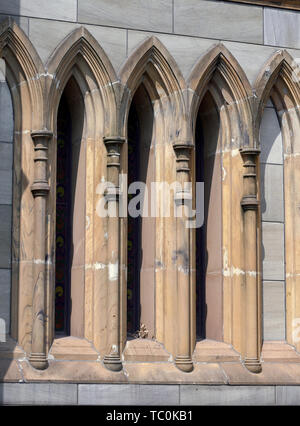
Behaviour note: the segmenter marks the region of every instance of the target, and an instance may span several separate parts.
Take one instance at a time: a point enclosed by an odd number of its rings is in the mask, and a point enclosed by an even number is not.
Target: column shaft
[[[46,305],[46,266],[45,262],[46,252],[46,206],[49,189],[47,174],[47,164],[48,140],[52,137],[52,133],[46,130],[32,132],[32,137],[35,144],[34,173],[34,182],[31,188],[32,193],[34,197],[34,213],[35,219],[34,242],[33,277],[33,296],[32,309],[33,315],[32,338],[32,345],[30,357],[30,362],[34,368],[40,369],[44,369],[48,366],[45,337],[46,333],[45,327]]]
[[[191,317],[190,294],[190,240],[190,230],[187,226],[188,217],[185,216],[185,209],[184,205],[188,205],[191,201],[191,196],[190,189],[185,188],[184,184],[190,183],[190,170],[189,166],[191,146],[182,144],[175,144],[174,147],[177,158],[177,180],[180,186],[175,196],[177,215],[176,221],[177,225],[176,246],[177,287],[178,288],[177,301],[177,321],[178,337],[177,354],[175,360],[176,366],[184,372],[189,372],[193,370],[193,365],[191,357],[191,336],[190,321]]]
[[[120,137],[108,137],[104,139],[107,150],[107,181],[113,185],[113,187],[107,187],[106,194],[109,214],[108,219],[108,309],[107,313],[109,352],[104,359],[104,365],[109,369],[113,371],[120,371],[122,368],[120,349],[120,262],[120,229],[119,206],[119,180],[121,147],[125,140]]]
[[[261,371],[260,354],[259,329],[261,322],[259,317],[258,302],[259,281],[258,270],[257,239],[257,224],[258,208],[256,174],[256,159],[260,150],[252,149],[243,149],[241,152],[244,159],[244,195],[241,204],[244,211],[244,234],[245,268],[246,302],[246,330],[245,337],[246,341],[245,352],[245,358],[244,363],[248,370],[254,373],[258,373]]]

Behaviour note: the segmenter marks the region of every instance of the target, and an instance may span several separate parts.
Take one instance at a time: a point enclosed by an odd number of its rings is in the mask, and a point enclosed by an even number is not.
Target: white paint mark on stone
[[[118,262],[114,263],[109,263],[108,267],[108,271],[109,281],[116,281],[118,278],[118,274],[119,266]]]
[[[227,173],[225,168],[222,166],[222,180],[223,182],[226,178]]]
[[[90,218],[89,216],[88,216],[86,216],[86,229],[89,229],[90,225],[90,221],[91,223]]]

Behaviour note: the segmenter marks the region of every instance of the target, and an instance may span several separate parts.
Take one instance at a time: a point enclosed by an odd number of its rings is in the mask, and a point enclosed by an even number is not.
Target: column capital
[[[106,136],[108,137],[104,137],[103,140],[106,146],[109,146],[111,144],[117,144],[121,145],[124,144],[126,139],[124,137],[118,136]]]
[[[31,131],[31,136],[33,140],[38,139],[49,139],[53,137],[53,132],[46,129],[43,129],[39,130],[35,130]]]

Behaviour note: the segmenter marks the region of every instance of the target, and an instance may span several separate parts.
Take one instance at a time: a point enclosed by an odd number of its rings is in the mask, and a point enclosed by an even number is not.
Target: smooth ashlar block
[[[285,47],[300,48],[300,13],[296,11],[289,11],[272,8],[264,8],[264,44]]]
[[[4,204],[8,205],[12,204],[12,170],[0,170],[0,204]]]
[[[225,2],[202,0],[174,0],[174,32],[178,34],[182,34],[207,37],[211,37],[217,39],[234,40],[245,41],[255,43],[263,43],[263,16],[261,7],[234,4]]]
[[[283,183],[283,165],[269,164],[262,163],[260,166],[261,192],[261,204],[262,220],[267,221],[284,222],[284,206]]]
[[[12,170],[13,162],[13,144],[4,142],[0,142],[0,160],[1,158],[0,166],[0,170],[3,171],[10,171]],[[0,186],[1,188],[1,184],[0,182]]]
[[[260,144],[261,148],[260,161],[266,163],[283,164],[283,146],[282,135],[277,115],[275,108],[265,108],[262,119],[260,130]]]
[[[156,385],[116,384],[107,385],[97,384],[93,384],[87,385],[83,384],[78,386],[78,404],[83,405],[179,405],[179,385]]]
[[[263,284],[263,340],[285,340],[285,282],[275,281],[277,282],[264,281]]]
[[[23,17],[17,16],[12,15],[11,17],[24,32],[28,37],[29,29],[29,20],[27,17]],[[0,15],[0,22],[6,19],[7,19],[7,15]]]
[[[11,278],[11,271],[8,269],[0,269],[0,326],[1,328],[4,320],[5,327],[5,334],[9,333],[10,327],[10,300]],[[0,329],[0,334],[1,336],[4,330]]]
[[[0,85],[0,141],[11,142],[13,141],[14,121],[13,116],[13,112],[12,101],[10,93],[8,86],[6,82],[1,81]],[[3,75],[5,72],[5,65],[0,64],[0,70],[1,68],[0,75],[2,81]]]
[[[284,280],[284,224],[280,223],[266,222],[262,222],[262,252],[263,274],[263,279],[272,281],[275,280]]]
[[[77,384],[49,383],[1,383],[0,386],[1,403],[7,405],[72,405],[77,404]]]
[[[100,2],[97,0],[78,0],[78,21],[82,23],[86,23],[136,29],[142,29],[152,31],[157,31],[172,32],[172,0],[128,0],[125,2],[122,0],[103,0]]]
[[[128,57],[138,45],[149,37],[153,35],[159,39],[168,50],[175,60],[185,78],[187,78],[190,72],[197,61],[201,53],[206,51],[216,43],[212,39],[207,39],[175,35],[163,34],[140,31],[128,30]]]
[[[10,268],[11,260],[11,206],[0,205],[0,242],[1,240],[0,249],[0,268]],[[1,172],[0,174],[0,180],[1,178]]]
[[[300,405],[300,386],[276,386],[276,401],[277,405],[291,405],[296,406]]]
[[[270,405],[275,404],[275,392],[273,386],[228,386],[224,385],[218,386],[180,385],[180,404],[183,405],[257,405]]]
[[[11,0],[7,1],[0,1],[0,13],[3,13],[11,15],[21,15],[31,17],[37,17],[42,18],[62,20],[71,21],[76,21],[77,15],[77,0],[64,0],[63,2],[60,0],[54,0],[50,1],[46,0]]]

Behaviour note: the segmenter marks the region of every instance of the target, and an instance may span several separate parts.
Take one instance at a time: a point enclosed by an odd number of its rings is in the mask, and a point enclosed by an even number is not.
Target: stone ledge
[[[221,342],[215,341],[213,340],[205,339],[197,343],[193,355],[193,362],[230,362],[234,361],[238,362],[241,361],[241,357],[239,353],[233,349],[232,345]]]
[[[0,405],[95,405],[112,406],[116,405],[137,406],[180,406],[201,406],[210,405],[214,406],[243,405],[300,405],[300,386],[255,386],[205,385],[190,384],[186,385],[168,385],[118,384],[81,384],[35,383],[0,383]]]
[[[68,360],[98,360],[99,354],[91,343],[84,339],[73,337],[63,337],[55,339],[51,347],[49,352],[50,358]]]
[[[300,363],[294,363],[262,362],[262,372],[258,374],[250,373],[241,362],[205,363],[194,363],[194,370],[190,373],[181,372],[172,362],[153,362],[149,363],[137,362],[123,362],[123,370],[119,372],[112,372],[105,368],[102,361],[50,360],[48,370],[41,371],[33,368],[27,359],[13,360],[1,359],[0,364],[0,382],[23,382],[32,383],[37,382],[78,383],[145,384],[178,384],[221,385],[300,385]]]

